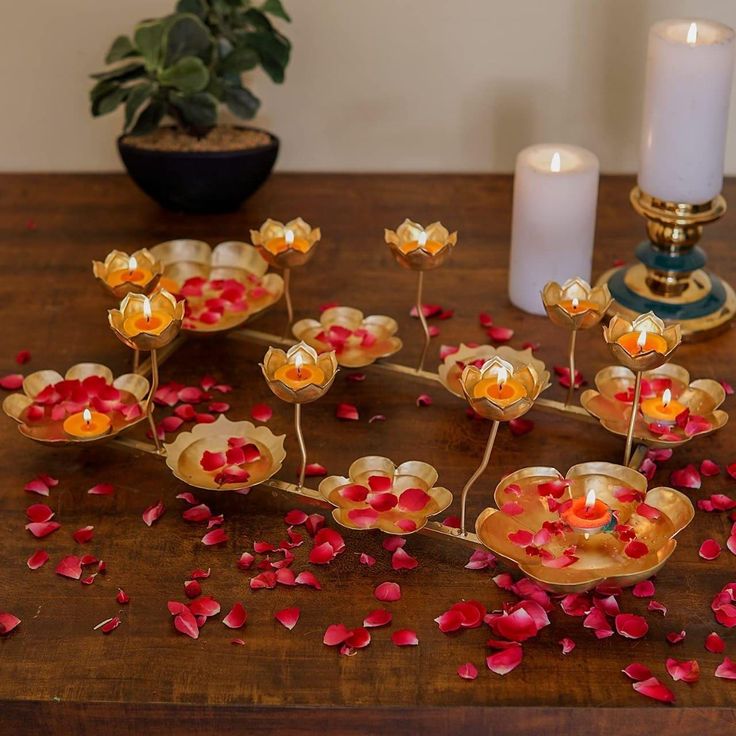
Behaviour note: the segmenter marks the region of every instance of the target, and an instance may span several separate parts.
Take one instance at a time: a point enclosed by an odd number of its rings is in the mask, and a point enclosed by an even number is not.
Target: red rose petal
[[[514,644],[514,645],[490,655],[486,658],[486,662],[488,669],[495,673],[503,676],[507,674],[517,667],[521,663],[523,656],[523,650],[520,644]]]
[[[450,609],[434,619],[437,624],[441,632],[446,633],[459,630],[462,626],[464,618],[461,612],[454,609]]]
[[[413,520],[405,518],[395,520],[395,525],[405,533],[409,533],[415,531],[417,527],[417,525]]]
[[[596,638],[601,639],[612,636],[613,630],[610,625],[603,612],[598,608],[594,608],[585,618],[583,622],[583,627],[593,629]]]
[[[736,663],[726,656],[721,664],[715,669],[715,676],[721,678],[734,680],[736,677]]]
[[[210,596],[203,596],[193,601],[187,606],[193,615],[209,617],[217,615],[221,609],[220,603]]]
[[[368,483],[370,488],[373,493],[384,493],[390,490],[392,486],[392,481],[391,477],[375,475],[368,478]]]
[[[647,610],[654,612],[660,612],[663,616],[666,615],[668,610],[666,606],[662,604],[655,600],[650,600],[647,606]]]
[[[321,590],[321,585],[314,574],[310,571],[302,571],[297,575],[295,579],[295,583],[299,585],[306,585],[313,588],[317,590]]]
[[[472,569],[477,570],[491,568],[495,567],[496,563],[496,559],[493,553],[484,550],[476,550],[472,552],[468,562],[465,566],[466,569]]]
[[[354,405],[346,403],[341,403],[337,405],[336,416],[338,419],[350,421],[359,421],[359,414],[358,410]]]
[[[534,535],[529,531],[524,529],[520,529],[515,532],[507,534],[507,537],[511,542],[521,547],[526,547],[532,543]]]
[[[416,403],[417,407],[427,407],[432,405],[433,401],[432,397],[425,393],[421,393],[416,399]]]
[[[320,514],[310,514],[305,523],[305,527],[307,531],[310,535],[314,537],[319,530],[324,526],[325,520],[324,516]]]
[[[200,465],[205,471],[210,472],[220,469],[226,464],[226,454],[222,452],[213,452],[205,450],[200,459]]]
[[[478,671],[474,664],[470,662],[460,665],[457,669],[457,675],[463,679],[470,680],[476,680],[478,673]]]
[[[116,595],[116,600],[119,604],[123,605],[129,603],[130,597],[122,588],[118,588],[118,592]]]
[[[174,625],[177,631],[197,640],[199,636],[199,629],[196,618],[194,616],[188,609],[184,609],[174,617]]]
[[[191,421],[196,415],[196,411],[193,405],[189,404],[183,404],[176,407],[174,411],[175,415],[181,419],[185,421]]]
[[[649,550],[648,546],[644,543],[638,540],[634,540],[629,542],[624,549],[625,554],[630,557],[636,559],[648,554]]]
[[[198,523],[209,520],[212,515],[208,506],[204,504],[198,504],[187,509],[182,513],[182,517],[184,520]]]
[[[165,433],[173,432],[179,429],[183,423],[183,421],[180,417],[174,416],[166,417],[158,423],[157,428]]]
[[[24,487],[24,490],[31,493],[35,493],[39,495],[48,496],[50,488],[48,484],[40,477],[30,480]]]
[[[674,471],[670,475],[670,482],[674,485],[683,488],[696,490],[701,487],[701,478],[699,472],[692,463],[685,467]]]
[[[719,382],[724,389],[725,393],[728,395],[732,395],[734,394],[734,390],[731,384],[728,382],[724,380],[720,380]]]
[[[246,611],[241,602],[236,602],[233,606],[228,614],[222,619],[222,623],[229,628],[234,629],[238,629],[245,625],[247,618]]]
[[[419,488],[410,488],[403,491],[398,498],[398,508],[403,511],[410,512],[415,512],[423,510],[432,499],[426,492]]]
[[[82,544],[87,543],[92,540],[94,527],[92,526],[87,526],[77,530],[73,534],[73,538],[77,543]]]
[[[534,429],[534,423],[532,420],[521,417],[509,421],[509,429],[514,436],[522,436],[530,432]]]
[[[415,631],[407,629],[401,629],[403,630],[398,630],[392,633],[391,639],[394,644],[399,647],[408,646],[413,646],[418,645],[419,641]]]
[[[401,597],[401,590],[399,584],[392,582],[383,582],[376,587],[374,591],[374,595],[377,600],[385,602],[393,602],[398,601]]]
[[[381,627],[390,624],[392,620],[392,616],[391,612],[385,609],[375,609],[366,616],[363,621],[363,627]]]
[[[81,560],[78,556],[70,555],[64,557],[57,565],[55,569],[56,574],[73,579],[80,579],[82,574],[82,565]]]
[[[711,460],[709,459],[704,459],[701,463],[700,467],[700,471],[701,475],[708,477],[715,476],[720,473],[720,466]]]
[[[366,629],[362,627],[357,627],[352,630],[349,637],[345,642],[346,646],[352,649],[359,649],[364,648],[370,644],[372,638],[370,632]]]
[[[632,589],[632,593],[635,597],[644,598],[653,596],[655,593],[655,588],[654,583],[650,580],[646,580],[636,584]]]
[[[162,516],[165,511],[165,507],[162,501],[160,500],[143,511],[142,517],[145,524],[150,527],[154,523]]]
[[[251,416],[254,421],[263,422],[268,422],[272,418],[273,412],[272,408],[267,404],[261,403],[253,406],[251,410]]]
[[[621,671],[629,677],[629,678],[637,682],[644,681],[652,677],[652,674],[650,669],[644,665],[639,663],[632,663]]]
[[[59,529],[61,525],[57,522],[53,521],[37,523],[33,522],[25,525],[25,529],[29,531],[35,538],[43,538]]]
[[[34,570],[38,569],[42,566],[48,561],[49,557],[48,553],[42,549],[38,549],[29,557],[26,563],[29,569]]]
[[[192,599],[196,598],[201,595],[202,590],[201,585],[197,580],[187,580],[184,584],[185,595],[189,598]]]
[[[327,475],[327,469],[322,465],[318,463],[308,463],[305,468],[305,477],[319,477]]]
[[[648,679],[640,682],[635,682],[632,686],[635,691],[647,697],[666,703],[673,703],[675,700],[675,695],[654,676]]]
[[[216,413],[226,413],[230,408],[230,404],[223,402],[211,402],[207,408],[209,412]]]
[[[666,635],[666,639],[671,645],[677,644],[683,641],[686,637],[686,630],[682,630],[679,632],[668,632]]]
[[[90,495],[113,495],[114,491],[114,485],[107,483],[100,483],[90,488],[87,492]]]
[[[499,343],[504,343],[509,341],[513,337],[514,333],[513,329],[493,325],[486,330],[488,337],[493,341]]]
[[[722,549],[719,543],[713,539],[705,539],[702,543],[699,549],[699,556],[703,559],[709,561],[715,560],[720,554]]]
[[[333,547],[327,542],[315,545],[309,554],[309,563],[321,565],[328,564],[335,558],[335,553]]]
[[[565,637],[558,642],[562,648],[562,654],[566,655],[573,651],[576,645],[576,644],[571,638]]]
[[[706,650],[712,653],[722,653],[725,649],[725,642],[716,632],[712,632],[705,638],[705,646]]]
[[[300,609],[296,607],[291,607],[277,611],[274,615],[275,619],[281,623],[287,629],[292,630],[298,621],[300,616]]]
[[[209,546],[215,545],[227,542],[229,538],[222,528],[216,528],[203,536],[201,541],[204,545]]]
[[[323,637],[323,644],[330,646],[336,646],[345,642],[350,637],[352,632],[342,624],[333,624],[328,626]]]
[[[15,358],[16,364],[23,365],[27,363],[31,360],[31,354],[29,350],[21,350],[16,354]]]
[[[622,613],[615,616],[615,624],[617,632],[623,637],[631,639],[639,639],[646,635],[649,628],[645,619],[641,616],[628,613]]]
[[[667,658],[666,663],[666,668],[668,673],[674,681],[681,681],[691,683],[698,681],[700,676],[700,670],[698,660],[678,660],[674,658]]]
[[[413,569],[417,567],[419,563],[415,558],[410,555],[402,548],[398,548],[393,553],[391,562],[393,570],[409,569]]]
[[[40,503],[28,506],[25,513],[29,521],[36,523],[41,523],[49,521],[53,518],[55,514],[51,508],[45,504]]]
[[[23,383],[23,376],[20,374],[8,374],[0,378],[0,387],[6,390],[17,390],[21,388]]]
[[[567,615],[579,617],[587,615],[590,611],[592,606],[590,599],[587,595],[579,593],[573,593],[565,596],[561,601],[561,608]]]

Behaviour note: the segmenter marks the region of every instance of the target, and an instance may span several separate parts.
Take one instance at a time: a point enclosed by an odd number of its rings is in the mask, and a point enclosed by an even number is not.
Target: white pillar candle
[[[640,154],[639,186],[645,193],[669,202],[699,204],[712,200],[722,189],[724,158],[734,57],[734,30],[712,20],[663,20],[654,24],[649,33],[642,136]]]
[[[543,285],[552,280],[561,283],[576,275],[590,282],[599,172],[599,161],[593,153],[577,146],[558,144],[538,144],[522,150],[517,156],[514,183],[511,251],[509,282],[509,296],[514,305],[533,314],[546,314],[540,296]]]

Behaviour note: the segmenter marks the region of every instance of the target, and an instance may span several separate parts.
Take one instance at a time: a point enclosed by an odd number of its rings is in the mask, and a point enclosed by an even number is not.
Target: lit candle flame
[[[595,505],[596,501],[596,494],[594,489],[592,489],[586,494],[585,509],[587,510],[591,509]]]
[[[84,422],[88,425],[90,424],[92,419],[92,415],[89,409],[85,408],[83,411],[83,418]]]
[[[417,237],[417,241],[420,247],[426,245],[428,238],[427,234],[425,231],[421,231]]]
[[[134,256],[130,256],[128,265],[129,269],[129,272],[132,273],[137,269],[137,260]]]
[[[503,389],[504,385],[508,378],[508,373],[507,369],[503,366],[499,366],[494,372],[496,376],[497,382],[497,386],[499,390]]]
[[[672,397],[670,388],[666,388],[663,393],[661,402],[664,409],[670,404]]]
[[[301,371],[303,363],[303,359],[301,354],[297,353],[295,356],[295,365],[298,377],[301,378]]]
[[[572,300],[572,308],[573,310],[577,310],[579,306],[579,300],[577,297],[573,297]]]
[[[698,32],[697,22],[691,22],[688,30],[687,35],[686,42],[691,45],[697,44]]]
[[[555,151],[551,159],[550,166],[550,171],[556,173],[560,172],[561,168],[561,158],[559,152]]]
[[[294,237],[295,239],[294,233],[291,229],[286,229],[284,233],[284,239],[286,243],[290,245],[294,243]]]
[[[144,297],[143,304],[143,312],[146,322],[150,321],[152,314],[151,306],[150,301],[148,297]]]
[[[647,330],[642,330],[639,334],[639,336],[636,343],[638,347],[640,352],[644,349],[647,339]]]

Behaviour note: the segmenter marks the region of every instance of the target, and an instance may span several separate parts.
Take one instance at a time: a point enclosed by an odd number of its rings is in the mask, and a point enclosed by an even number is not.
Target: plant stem
[[[632,449],[634,431],[636,420],[639,410],[639,405],[642,382],[642,371],[636,371],[634,394],[632,408],[627,432],[624,459],[623,465],[628,466],[630,461]]]
[[[418,317],[424,332],[425,339],[423,348],[417,370],[418,373],[422,371],[424,366],[425,361],[430,342],[430,336],[426,318],[423,312],[422,297],[424,271],[418,271],[417,295],[416,308],[418,313]]]
[[[489,462],[500,422],[496,420],[493,423],[489,435],[481,463],[462,489],[461,496],[461,533],[464,537],[466,533],[466,502],[469,491],[487,467]]]

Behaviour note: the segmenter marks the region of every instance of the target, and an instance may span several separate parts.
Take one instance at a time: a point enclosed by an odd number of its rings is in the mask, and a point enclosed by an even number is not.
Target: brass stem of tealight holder
[[[626,437],[626,441],[623,464],[628,466],[630,462],[633,444],[634,431],[637,417],[639,410],[639,406],[642,384],[642,371],[635,371],[635,380],[634,393],[631,413]]]
[[[298,489],[301,489],[304,485],[307,461],[307,456],[305,442],[303,436],[301,422],[301,403],[294,403],[294,425],[301,456],[301,462],[299,470],[299,476]]]
[[[289,335],[294,316],[293,307],[290,290],[291,273],[291,269],[287,267],[283,269],[284,296],[287,312],[287,322],[283,336],[285,338]]]
[[[150,390],[145,408],[157,454],[163,455],[165,452],[158,436],[154,415],[154,397],[159,385],[159,376],[157,350],[153,348],[150,352],[151,381]],[[135,354],[138,355],[139,351],[135,350]]]
[[[569,369],[569,379],[570,381],[564,406],[566,410],[572,403],[576,386],[575,373],[575,353],[577,329],[572,329],[570,335],[568,361]]]
[[[418,271],[417,290],[416,307],[418,315],[424,334],[424,344],[418,366],[415,372],[420,373],[423,369],[430,343],[431,338],[426,318],[424,314],[422,302],[423,287],[424,271]]]
[[[468,494],[472,487],[488,466],[500,423],[498,420],[494,420],[492,424],[481,463],[462,489],[461,496],[461,535],[466,536],[466,503]]]
[[[133,373],[138,373],[140,366],[140,351],[134,348],[133,355]]]

